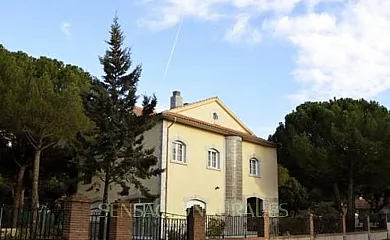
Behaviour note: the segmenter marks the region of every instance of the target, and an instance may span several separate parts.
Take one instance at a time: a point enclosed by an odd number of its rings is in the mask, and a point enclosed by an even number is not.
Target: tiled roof
[[[142,112],[143,108],[141,107],[135,106],[133,110],[134,112],[137,116],[141,116],[142,114]]]
[[[203,121],[180,114],[173,112],[169,109],[156,114],[163,116],[164,119],[177,122],[183,124],[208,131],[218,133],[227,136],[235,135],[240,136],[246,141],[258,144],[269,147],[277,147],[276,143],[272,142],[256,136],[257,135],[250,134],[221,126],[217,124],[214,124]],[[191,105],[200,103],[208,101],[212,99],[218,99],[218,97],[212,97],[205,99],[184,105],[180,107],[175,108],[175,110]],[[138,116],[142,115],[142,107],[135,106],[134,111]]]
[[[242,132],[215,124],[210,123],[193,118],[185,116],[180,114],[165,111],[160,113],[164,119],[177,122],[183,124],[198,128],[217,133],[227,136],[236,135],[242,137],[244,140],[255,143],[265,146],[270,147],[277,147],[276,143],[263,139],[259,137],[255,136]]]
[[[137,116],[141,116],[142,114],[143,108],[138,106],[135,106],[133,110],[133,111]],[[152,115],[157,113],[155,110],[154,113]]]
[[[210,97],[205,99],[190,103],[186,103],[183,105],[179,107],[175,107],[174,109],[170,109],[163,111],[163,113],[167,112],[176,113],[180,111],[183,108],[191,107],[191,105],[194,105],[208,102],[212,100],[215,100],[221,104],[224,109],[230,114],[234,114],[230,112],[230,110],[222,103],[218,97],[214,96],[215,97]],[[241,126],[246,130],[249,135],[256,137],[256,135],[248,128],[238,119],[234,116],[232,117],[235,118],[236,122],[237,120]]]
[[[194,105],[200,103],[206,102],[213,99],[218,99],[218,97],[211,97],[201,100],[190,103],[186,103],[181,106],[173,108],[175,109],[173,110],[180,110],[182,108],[190,106],[190,105]],[[172,109],[169,109],[162,112],[170,111]]]

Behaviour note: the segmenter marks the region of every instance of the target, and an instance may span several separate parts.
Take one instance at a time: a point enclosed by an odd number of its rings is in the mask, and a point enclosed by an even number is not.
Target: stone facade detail
[[[242,211],[241,207],[243,198],[242,181],[243,168],[242,157],[242,138],[238,136],[227,136],[225,139],[226,158],[225,169],[225,209],[227,213],[234,214],[240,214],[236,212],[237,210]]]

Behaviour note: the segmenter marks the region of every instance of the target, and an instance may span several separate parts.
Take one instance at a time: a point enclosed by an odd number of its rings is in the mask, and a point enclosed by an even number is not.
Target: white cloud
[[[71,29],[71,23],[69,22],[63,22],[61,26],[61,30],[66,37],[69,38],[70,38],[71,34],[70,27]]]
[[[293,76],[302,85],[302,91],[296,94],[302,99],[328,99],[334,96],[341,97],[373,97],[390,88],[390,1],[384,0],[375,0],[365,1],[352,1],[344,5],[340,12],[311,13],[298,16],[286,16],[264,23],[267,30],[271,29],[287,39],[297,48],[297,57],[296,68],[293,72]]]
[[[138,20],[138,24],[140,27],[144,27],[156,30],[160,30],[172,27],[179,23],[181,14],[186,18],[191,18],[206,21],[231,20],[236,20],[235,25],[242,24],[240,25],[246,24],[246,26],[240,26],[251,32],[250,34],[255,42],[258,42],[259,34],[258,30],[253,29],[254,27],[249,25],[249,21],[245,21],[245,18],[255,17],[260,13],[272,11],[280,13],[290,13],[297,3],[304,0],[184,0],[148,0],[146,3],[150,5],[152,18],[143,18]],[[234,37],[235,38],[241,38],[240,36]],[[239,36],[241,32],[238,32]]]
[[[229,0],[163,0],[151,0],[147,2],[152,6],[151,16],[158,16],[157,19],[153,17],[152,19],[139,19],[137,24],[141,27],[145,27],[153,29],[163,29],[167,28],[172,27],[179,23],[182,14],[185,17],[191,17],[208,21],[211,20],[215,20],[223,17],[223,14],[219,13],[216,9],[218,5],[229,2]]]
[[[236,17],[236,21],[234,25],[229,29],[227,31],[225,35],[225,39],[230,42],[237,43],[238,43],[242,42],[251,44],[252,43],[258,43],[261,41],[261,37],[260,30],[250,25],[249,22],[251,15],[241,14]]]
[[[151,0],[149,5],[154,7],[152,14],[157,18],[139,20],[143,25],[157,29],[162,29],[174,26],[179,22],[181,14],[187,19],[193,19],[207,21],[218,21],[233,24],[226,28],[225,39],[233,43],[259,43],[271,34],[289,41],[296,50],[296,64],[291,74],[300,86],[301,90],[289,96],[297,100],[321,100],[335,97],[373,97],[390,88],[390,0],[384,0],[185,0]],[[261,23],[255,25],[256,21]]]

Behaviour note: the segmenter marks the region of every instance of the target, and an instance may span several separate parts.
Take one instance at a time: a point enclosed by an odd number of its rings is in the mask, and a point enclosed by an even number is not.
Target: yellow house
[[[176,215],[186,215],[186,208],[196,204],[205,208],[207,214],[246,214],[248,204],[254,210],[256,206],[261,209],[271,211],[278,203],[277,160],[276,145],[257,136],[247,127],[216,97],[188,104],[184,103],[179,91],[174,91],[171,97],[171,108],[159,113],[160,119],[157,125],[152,129],[144,134],[145,147],[150,148],[154,146],[161,168],[165,169],[164,173],[156,178],[143,181],[153,194],[158,194],[159,198],[152,202],[143,198],[139,192],[133,189],[128,196],[122,197],[117,194],[119,190],[119,186],[111,186],[109,200],[113,201],[119,198],[127,199],[135,204],[136,210],[147,211],[152,206],[154,211]],[[79,185],[79,190],[94,200],[100,200],[102,192],[99,188],[86,192],[92,182],[88,181]]]

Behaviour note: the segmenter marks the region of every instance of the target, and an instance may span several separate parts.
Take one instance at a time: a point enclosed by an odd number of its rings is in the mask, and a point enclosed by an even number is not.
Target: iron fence
[[[308,217],[292,217],[289,216],[285,217],[269,217],[270,236],[274,236],[295,235],[306,235],[310,234],[310,218]]]
[[[100,212],[96,212],[96,211],[91,213],[90,218],[89,239],[92,240],[104,240],[108,239],[109,233],[109,227],[110,215],[108,214],[103,214]]]
[[[371,214],[370,217],[370,228],[372,231],[381,230],[387,230],[388,215],[386,214]]]
[[[342,218],[333,217],[313,216],[314,228],[314,233],[317,234],[337,233],[342,233],[343,229],[342,228]]]
[[[177,240],[187,240],[187,218],[173,218],[158,216],[144,216],[140,217],[133,217],[133,240],[158,240],[162,239]]]
[[[0,209],[0,240],[23,239],[28,240],[32,239],[37,240],[49,240],[62,239],[63,219],[63,209],[55,209],[39,208],[33,210],[29,208],[15,208],[3,206]]]
[[[206,237],[218,238],[233,237],[239,238],[237,237],[245,238],[250,236],[255,237],[264,237],[264,218],[260,216],[249,216],[245,215],[241,216],[217,215],[211,215],[206,217]]]

